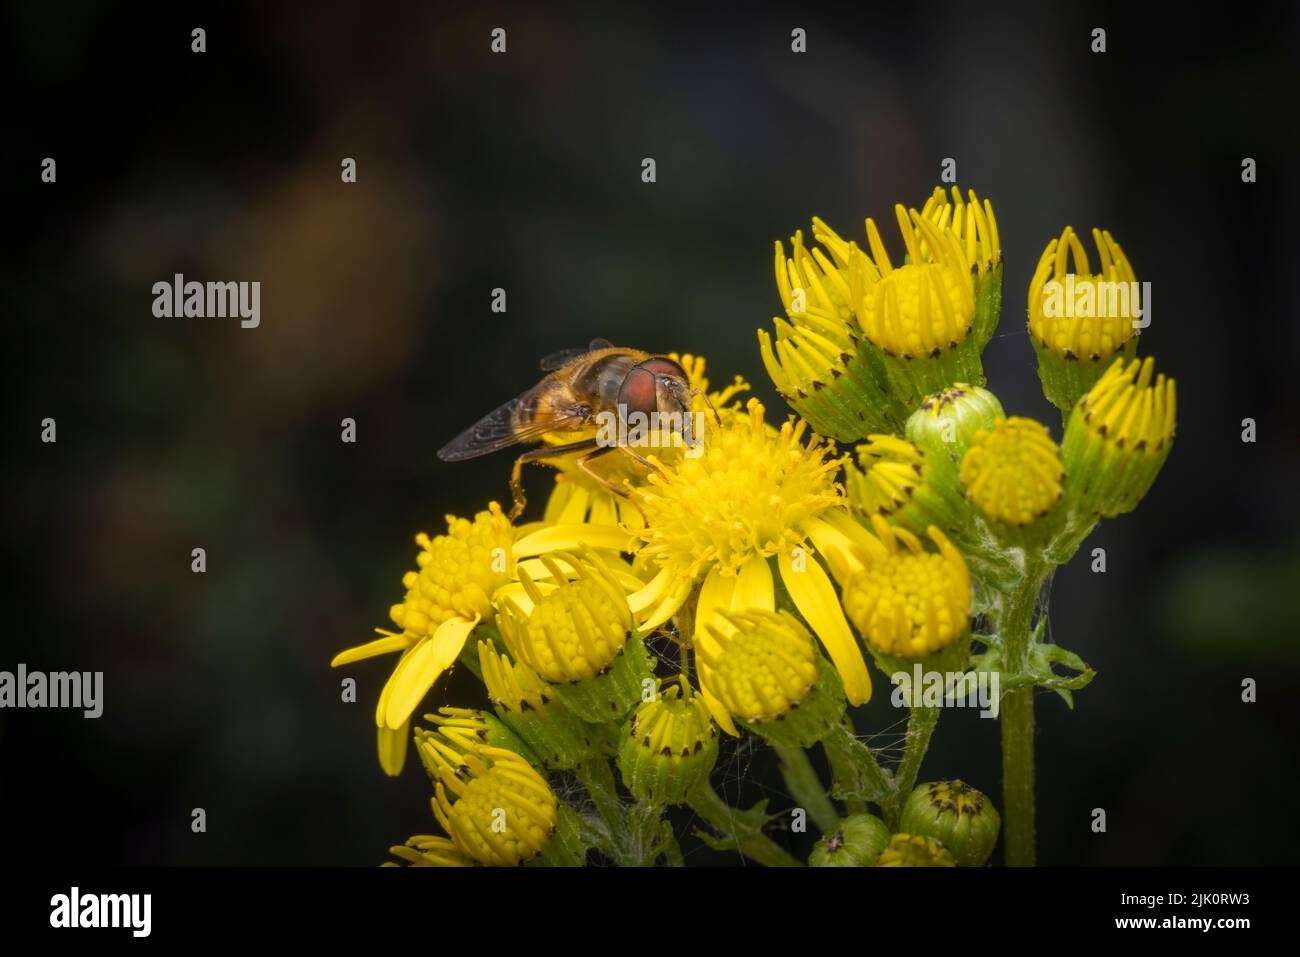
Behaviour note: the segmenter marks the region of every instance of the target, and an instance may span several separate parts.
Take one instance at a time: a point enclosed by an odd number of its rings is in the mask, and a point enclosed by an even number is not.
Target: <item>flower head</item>
[[[873,220],[867,220],[867,235],[871,256],[851,256],[849,262],[862,291],[856,301],[857,318],[864,334],[887,356],[905,359],[939,358],[945,350],[954,349],[965,339],[974,320],[975,302],[969,262],[957,236],[950,230],[943,230],[914,210],[909,213],[900,205],[894,208],[907,251],[906,262],[896,267],[892,264]]]
[[[1060,237],[1049,241],[1030,283],[1028,297],[1030,335],[1039,359],[1039,370],[1046,397],[1066,414],[1096,380],[1117,352],[1132,356],[1144,309],[1134,271],[1125,254],[1109,232],[1092,229],[1100,270],[1094,274],[1082,242],[1071,226],[1066,228]]]
[[[893,836],[885,850],[881,853],[875,865],[879,867],[957,867],[956,861],[953,856],[942,844],[930,837],[905,833],[898,833]]]
[[[1050,512],[1062,498],[1065,474],[1061,462],[1060,452],[1045,426],[1035,420],[1014,416],[1001,419],[991,429],[978,432],[961,463],[960,477],[971,500],[984,515],[996,523],[1012,528],[1025,527]]]
[[[890,839],[890,832],[882,820],[868,813],[855,813],[841,820],[818,841],[809,858],[809,866],[826,867],[860,867],[873,866]]]
[[[868,442],[856,448],[857,466],[848,465],[846,482],[849,498],[854,508],[863,514],[889,516],[901,509],[912,499],[923,480],[925,456],[915,445],[898,437],[886,435],[871,435]]]
[[[720,613],[710,626],[697,633],[698,675],[705,702],[721,725],[734,733],[735,718],[776,743],[806,746],[824,737],[841,719],[845,702],[832,672],[824,667],[813,636],[795,617],[784,611],[753,610],[746,612]]]
[[[380,638],[339,653],[330,664],[335,667],[385,653],[403,653],[381,694],[376,713],[380,762],[387,774],[398,775],[404,762],[406,730],[410,715],[440,675],[456,661],[467,639],[480,620],[494,618],[493,594],[512,579],[516,567],[512,552],[514,529],[495,501],[471,520],[448,515],[446,535],[418,535],[417,569],[404,575],[405,599],[391,608],[390,615],[400,632],[378,630]]]
[[[941,461],[960,461],[978,430],[991,428],[997,420],[1005,416],[1001,403],[993,393],[985,389],[964,383],[955,383],[947,388],[926,397],[905,424],[905,433],[908,440]]]
[[[657,805],[682,803],[697,785],[706,780],[716,761],[718,750],[718,734],[702,698],[683,680],[659,689],[652,699],[641,704],[632,714],[624,730],[618,751],[618,766],[624,783],[638,800]]]
[[[1107,359],[1137,334],[1137,328],[1133,320],[1140,315],[1140,302],[1131,301],[1130,294],[1136,279],[1133,269],[1122,249],[1109,232],[1095,229],[1092,234],[1100,262],[1100,271],[1093,275],[1086,251],[1076,232],[1067,226],[1060,238],[1049,241],[1029,286],[1029,329],[1036,342],[1065,359],[1097,362]]]
[[[872,521],[883,548],[878,554],[861,553],[862,568],[849,576],[844,588],[844,609],[866,641],[882,655],[913,658],[933,653],[955,642],[968,628],[972,598],[971,579],[963,557],[936,526],[927,531],[938,552],[927,552],[913,533],[893,526],[877,515]]]
[[[641,554],[693,578],[712,566],[734,575],[750,557],[775,555],[801,543],[807,537],[807,524],[843,499],[834,478],[840,463],[831,457],[832,449],[815,436],[805,445],[806,425],[792,420],[775,430],[764,421],[764,407],[754,398],[747,403],[748,416],[714,432],[701,457],[683,460],[648,479],[650,483],[635,496],[646,516]]]
[[[844,681],[845,694],[856,705],[870,696],[870,680],[828,576],[814,557],[814,549],[847,549],[855,538],[869,544],[870,536],[848,516],[835,475],[839,465],[829,446],[815,435],[805,444],[806,424],[789,420],[778,429],[765,424],[763,405],[751,398],[743,416],[738,415],[713,432],[702,456],[669,465],[634,493],[646,516],[638,559],[658,569],[650,583],[628,598],[644,631],[661,625],[677,612],[699,585],[694,626],[697,631],[709,626],[718,611],[775,610],[774,580],[769,560],[775,559],[785,586],[800,613],[822,641]]]
[[[760,353],[767,371],[781,396],[821,434],[843,441],[860,438],[869,432],[895,429],[905,412],[890,399],[882,372],[862,350],[860,331],[853,316],[853,296],[845,258],[834,264],[820,248],[806,249],[801,231],[791,238],[792,254],[788,259],[780,241],[775,244],[775,268],[777,288],[787,316],[774,318],[775,338],[764,329],[758,331]],[[814,234],[835,235],[819,220],[813,219]]]
[[[905,832],[937,839],[949,851],[960,866],[978,867],[987,863],[996,843],[1000,827],[1000,815],[984,794],[960,781],[940,781],[918,786],[906,800],[899,824]]]
[[[417,744],[435,779],[435,796],[432,801],[432,811],[461,854],[485,865],[512,866],[529,861],[545,850],[556,827],[558,801],[545,780],[524,758],[510,750],[489,745],[467,746],[431,733]]]
[[[524,572],[519,575],[531,607],[513,596],[502,603],[500,623],[502,635],[513,656],[549,682],[572,682],[594,677],[606,671],[621,651],[633,624],[624,592],[609,572],[591,552],[585,560],[560,553],[544,555],[541,560],[551,572],[551,584],[544,590]],[[566,558],[572,569],[571,574],[561,570],[557,558]]]
[[[1149,489],[1171,449],[1176,425],[1176,393],[1174,380],[1154,373],[1154,361],[1150,358],[1143,360],[1116,360],[1073,410],[1067,427],[1063,453],[1071,479],[1071,502],[1082,511],[1112,516],[1131,510]]]

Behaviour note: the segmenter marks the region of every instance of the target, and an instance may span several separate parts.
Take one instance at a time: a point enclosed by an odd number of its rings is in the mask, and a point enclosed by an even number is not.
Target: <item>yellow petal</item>
[[[392,778],[400,775],[405,763],[409,733],[409,721],[396,730],[383,727],[377,729],[377,741],[379,760],[384,773]]]
[[[617,509],[610,496],[604,495],[593,496],[589,518],[590,524],[599,525],[617,525],[618,519]]]
[[[759,609],[770,611],[775,610],[774,585],[772,573],[766,557],[756,554],[747,559],[739,570],[729,609],[736,611]]]
[[[337,654],[331,662],[331,667],[337,667],[375,656],[403,650],[411,644],[411,639],[404,635],[388,635],[359,646],[348,649]]]
[[[716,723],[728,734],[734,737],[740,737],[730,714],[724,706],[701,684],[700,692],[707,708]]]
[[[616,526],[581,524],[567,524],[546,527],[521,537],[512,547],[515,557],[527,557],[562,548],[575,549],[585,544],[595,549],[610,549],[623,552],[632,551],[634,537]]]
[[[685,602],[690,593],[690,582],[674,580],[658,604],[643,617],[638,619],[638,628],[643,634],[647,634],[657,628],[673,616]]]
[[[782,579],[795,605],[823,644],[842,679],[847,700],[854,705],[861,705],[871,698],[871,683],[864,659],[849,627],[831,581],[817,561],[806,555],[800,571],[795,571],[787,554],[783,552],[778,557]]]
[[[641,614],[659,603],[669,590],[673,580],[674,576],[670,569],[664,568],[659,571],[650,582],[628,596],[628,604],[634,614]]]
[[[385,720],[390,729],[396,730],[405,723],[436,680],[456,659],[479,619],[477,615],[473,620],[453,618],[441,624],[434,635],[420,644],[401,663],[391,679],[392,688],[388,695]]]
[[[732,601],[737,581],[736,576],[723,576],[716,565],[709,573],[702,584],[696,607],[693,635],[696,642],[710,642],[709,629],[713,627],[726,626],[725,622],[714,620],[717,612],[729,610],[732,606]]]

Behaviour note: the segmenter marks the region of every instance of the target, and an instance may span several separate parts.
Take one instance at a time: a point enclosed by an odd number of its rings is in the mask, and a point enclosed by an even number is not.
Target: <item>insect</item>
[[[689,431],[691,396],[702,395],[717,418],[706,394],[690,387],[685,371],[676,361],[635,349],[617,347],[605,339],[595,339],[584,349],[560,351],[542,360],[541,369],[548,373],[539,383],[480,419],[436,453],[445,462],[463,461],[518,444],[540,441],[543,437],[591,431],[604,417],[679,413]],[[515,460],[509,484],[514,503],[509,518],[516,519],[527,503],[522,488],[522,467],[528,463],[581,452],[576,466],[613,493],[627,499],[628,494],[591,469],[592,460],[619,449],[649,469],[654,466],[622,441],[611,443],[598,435],[558,445],[550,444],[523,453]],[[617,429],[619,437],[627,436],[626,428]]]

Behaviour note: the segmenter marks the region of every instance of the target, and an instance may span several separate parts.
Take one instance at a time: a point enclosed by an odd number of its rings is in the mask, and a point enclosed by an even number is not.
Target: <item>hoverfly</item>
[[[718,414],[701,390],[691,388],[685,371],[676,361],[635,349],[617,347],[605,339],[595,339],[584,349],[560,351],[543,359],[540,368],[548,373],[539,383],[480,419],[436,453],[445,462],[464,461],[517,444],[540,441],[545,437],[593,430],[601,415],[628,416],[634,413],[678,413],[689,430],[691,396],[702,395],[716,419]],[[563,444],[551,444],[524,452],[515,460],[509,484],[514,504],[509,514],[511,521],[523,512],[526,500],[522,488],[522,467],[527,463],[582,452],[575,464],[612,493],[627,498],[628,494],[591,469],[592,460],[617,449],[650,469],[654,465],[623,443],[602,443],[599,437],[589,437]],[[626,436],[626,429],[619,428],[617,435]]]

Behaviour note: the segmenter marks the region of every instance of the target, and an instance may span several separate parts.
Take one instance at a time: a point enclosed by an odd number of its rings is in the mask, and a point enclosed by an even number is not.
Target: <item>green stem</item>
[[[798,805],[804,807],[821,832],[831,831],[838,823],[839,815],[824,788],[805,750],[796,747],[777,745],[775,749],[780,759],[782,777]]]
[[[905,749],[903,758],[895,773],[895,781],[898,797],[898,805],[905,801],[915,786],[920,769],[939,719],[940,709],[932,706],[914,705],[910,711]],[[891,826],[896,826],[896,822],[891,822]]]
[[[602,820],[610,832],[611,838],[616,839],[624,832],[624,813],[622,804],[618,799],[615,780],[608,761],[604,756],[594,755],[581,763],[574,769],[575,775],[591,797]]]
[[[897,790],[893,779],[888,772],[881,767],[868,747],[847,728],[840,724],[822,742],[832,767],[837,769],[837,782],[849,792],[853,800],[864,801],[873,801],[885,808],[897,802]],[[841,772],[847,770],[850,776],[848,781],[841,780]]]
[[[1003,770],[1004,859],[1008,866],[1033,866],[1035,862],[1034,737],[1034,717],[1033,710],[1034,686],[1030,685],[1006,692],[1000,704],[1001,742]],[[1003,643],[1005,668],[1009,676],[1023,676],[1028,670],[1034,610],[1049,570],[1040,565],[1030,565],[1018,587],[1004,598],[998,625]]]
[[[709,783],[705,782],[691,794],[691,808],[716,830],[725,835],[736,838],[741,852],[750,859],[765,866],[788,867],[802,867],[801,862],[759,831],[750,829],[737,819],[740,812],[730,806],[720,797]],[[741,834],[736,833],[738,823],[745,833]]]

